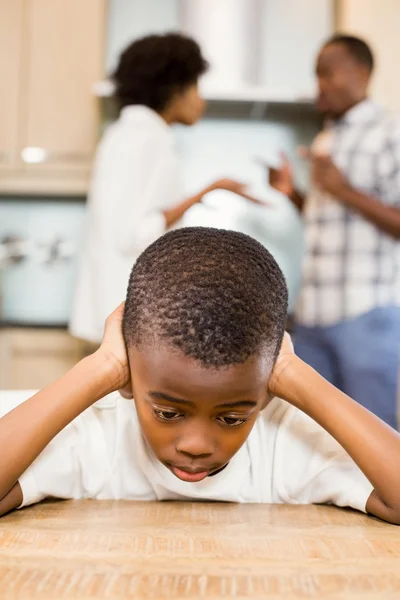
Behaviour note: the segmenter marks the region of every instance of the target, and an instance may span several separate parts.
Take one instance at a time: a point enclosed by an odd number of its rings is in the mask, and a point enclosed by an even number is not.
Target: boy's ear
[[[125,399],[130,400],[134,398],[134,392],[132,380],[131,360],[129,359],[128,363],[130,376],[128,384],[123,388],[119,390],[118,390],[120,395]],[[128,353],[128,358],[129,356],[129,351]]]

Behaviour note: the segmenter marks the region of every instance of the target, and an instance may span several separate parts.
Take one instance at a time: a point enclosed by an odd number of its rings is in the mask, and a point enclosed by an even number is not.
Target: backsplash
[[[269,188],[267,181],[267,170],[258,164],[259,158],[271,165],[278,165],[280,152],[286,152],[294,164],[297,183],[300,188],[307,188],[308,166],[295,155],[298,144],[310,144],[317,130],[311,122],[294,122],[289,126],[286,122],[256,121],[205,120],[193,128],[177,128],[177,146],[181,158],[185,188],[188,193],[199,191],[207,184],[222,177],[230,177],[249,184],[249,192],[270,204],[268,208],[257,206],[224,191],[213,192],[200,204],[191,209],[184,217],[184,225],[201,225],[233,229],[252,236],[269,249],[279,264],[287,280],[289,291],[289,310],[293,311],[300,287],[304,242],[302,221],[297,210],[288,199]]]
[[[303,231],[299,215],[288,200],[268,188],[265,171],[256,161],[260,158],[271,164],[277,164],[280,151],[285,150],[293,160],[299,185],[305,187],[307,183],[307,168],[296,156],[296,146],[310,142],[318,127],[309,119],[287,122],[260,120],[206,119],[193,128],[176,127],[177,149],[181,159],[184,186],[187,194],[194,193],[216,178],[231,177],[249,184],[251,193],[271,203],[271,208],[262,208],[252,205],[226,192],[214,192],[200,205],[187,212],[183,225],[202,225],[235,229],[253,236],[266,246],[278,261],[288,281],[291,307],[293,309],[300,283],[300,272],[303,248]],[[0,202],[0,240],[8,236],[15,236],[28,242],[26,249],[28,255],[25,259],[2,270],[0,293],[2,300],[0,319],[8,321],[47,325],[66,325],[70,314],[77,263],[81,246],[85,216],[85,198],[55,198],[41,199],[37,197],[13,198],[1,197]]]
[[[67,324],[70,312],[74,286],[77,260],[81,246],[85,213],[85,202],[68,199],[52,199],[41,200],[36,198],[18,199],[2,198],[0,202],[0,243],[7,238],[19,239],[22,257],[17,262],[13,262],[1,270],[1,286],[0,290],[1,306],[0,317],[2,321],[14,323],[63,326]]]

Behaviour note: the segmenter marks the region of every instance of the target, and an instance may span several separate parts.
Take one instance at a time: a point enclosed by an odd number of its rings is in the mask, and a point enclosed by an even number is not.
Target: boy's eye
[[[218,418],[218,420],[225,425],[232,427],[237,427],[241,425],[242,425],[248,421],[247,417],[224,416],[222,416]]]
[[[182,416],[179,412],[172,410],[166,410],[158,409],[154,408],[154,413],[156,417],[163,421],[171,421],[176,420]]]

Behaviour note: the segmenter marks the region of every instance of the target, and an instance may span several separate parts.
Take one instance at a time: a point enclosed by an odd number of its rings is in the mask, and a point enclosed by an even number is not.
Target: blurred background
[[[307,164],[295,153],[299,145],[310,145],[323,123],[313,104],[316,94],[315,61],[322,44],[337,31],[363,36],[373,47],[378,64],[373,82],[373,97],[396,113],[400,108],[400,82],[394,71],[400,49],[398,0],[54,0],[0,0],[0,389],[40,388],[61,375],[92,347],[67,333],[84,236],[87,198],[95,149],[102,133],[117,116],[108,75],[115,69],[121,51],[132,41],[150,33],[181,31],[197,39],[212,68],[199,85],[208,105],[203,119],[192,128],[173,127],[185,191],[189,195],[217,178],[230,177],[248,183],[252,194],[271,205],[269,210],[235,199],[220,201],[221,190],[184,214],[183,225],[212,225],[245,231],[266,245],[275,256],[288,279],[292,314],[301,284],[301,267],[304,250],[304,235],[301,215],[288,199],[268,186],[267,172],[261,162],[277,167],[283,150],[292,162],[298,186],[306,190],[309,179]]]

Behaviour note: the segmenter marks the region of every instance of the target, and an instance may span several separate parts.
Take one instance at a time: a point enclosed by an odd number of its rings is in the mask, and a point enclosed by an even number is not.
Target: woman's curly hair
[[[121,108],[128,105],[144,105],[158,112],[164,110],[175,94],[196,83],[201,75],[207,71],[208,63],[202,55],[200,47],[194,40],[179,33],[169,33],[160,35],[149,35],[133,42],[121,54],[118,65],[113,75],[113,80],[116,87],[116,97]]]

